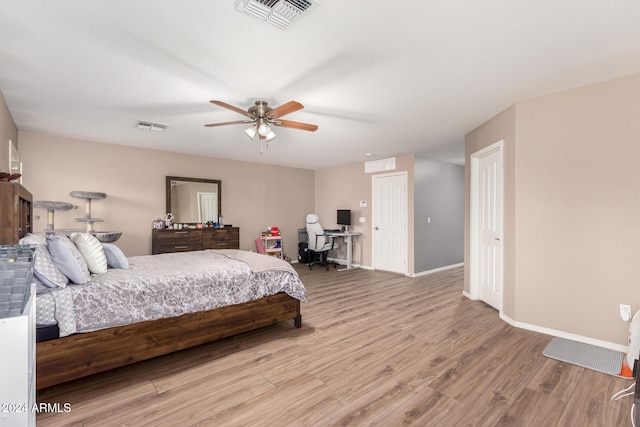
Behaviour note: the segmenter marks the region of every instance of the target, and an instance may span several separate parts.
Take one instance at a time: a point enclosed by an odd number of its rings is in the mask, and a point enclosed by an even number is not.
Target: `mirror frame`
[[[194,182],[216,184],[218,185],[218,212],[217,219],[222,215],[221,198],[221,180],[208,179],[200,178],[182,177],[172,176],[166,176],[166,213],[172,212],[171,203],[171,181],[181,181]],[[195,224],[194,222],[190,222],[186,224]]]

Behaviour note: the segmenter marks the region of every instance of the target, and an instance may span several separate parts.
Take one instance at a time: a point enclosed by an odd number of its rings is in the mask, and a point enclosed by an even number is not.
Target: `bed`
[[[92,275],[88,283],[44,290],[41,286],[36,301],[36,323],[41,325],[56,324],[59,331],[59,338],[38,342],[36,346],[37,388],[41,389],[68,381],[288,320],[297,328],[301,327],[300,303],[306,301],[306,291],[294,269],[285,260],[240,250],[207,250],[200,251],[130,257],[128,269],[109,268],[104,274]]]

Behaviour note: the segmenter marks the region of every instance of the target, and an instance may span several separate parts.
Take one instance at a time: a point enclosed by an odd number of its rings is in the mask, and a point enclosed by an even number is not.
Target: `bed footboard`
[[[300,301],[284,293],[274,295],[237,305],[215,309],[210,311],[187,314],[177,317],[144,322],[87,333],[83,333],[38,343],[36,347],[36,365],[37,389],[43,388],[126,365],[256,329],[283,321],[293,319],[295,328],[301,328]]]

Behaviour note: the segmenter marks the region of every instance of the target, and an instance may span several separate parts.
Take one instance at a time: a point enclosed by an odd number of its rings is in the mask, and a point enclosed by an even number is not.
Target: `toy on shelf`
[[[274,256],[279,258],[284,259],[284,255],[282,245],[282,239],[281,234],[278,227],[268,227],[267,231],[261,233],[260,238],[256,239],[256,244],[258,252],[264,254]]]
[[[268,227],[266,232],[263,232],[262,235],[269,236],[280,236],[280,232],[278,227],[272,226],[270,227]]]

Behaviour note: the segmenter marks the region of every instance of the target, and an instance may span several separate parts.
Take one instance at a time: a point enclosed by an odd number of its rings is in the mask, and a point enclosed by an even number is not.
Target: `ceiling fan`
[[[227,122],[207,124],[204,126],[211,127],[236,124],[245,124],[249,123],[252,125],[243,132],[253,140],[257,134],[261,140],[272,141],[276,136],[270,125],[309,131],[317,131],[318,127],[317,125],[279,119],[283,116],[299,110],[304,109],[303,105],[295,101],[290,101],[275,108],[269,107],[267,102],[263,100],[255,101],[255,105],[251,107],[246,111],[221,101],[211,100],[210,102],[221,107],[231,110],[248,117],[249,119]]]

